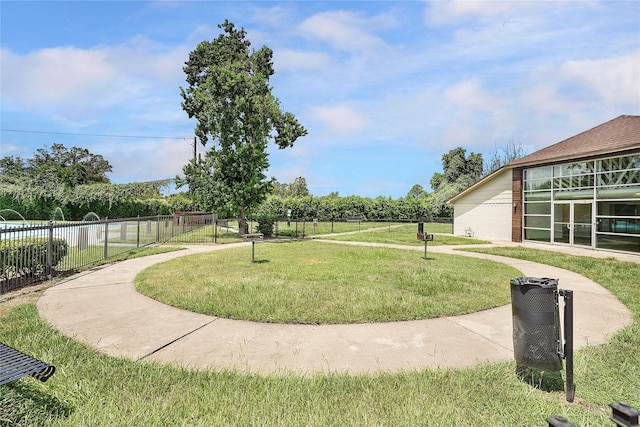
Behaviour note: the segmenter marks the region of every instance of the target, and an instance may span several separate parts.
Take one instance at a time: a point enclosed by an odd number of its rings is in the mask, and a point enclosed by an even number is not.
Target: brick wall
[[[523,179],[523,168],[514,168],[512,171],[512,199],[515,206],[512,209],[512,242],[522,242],[523,212],[523,199],[522,201],[523,193],[522,187]]]

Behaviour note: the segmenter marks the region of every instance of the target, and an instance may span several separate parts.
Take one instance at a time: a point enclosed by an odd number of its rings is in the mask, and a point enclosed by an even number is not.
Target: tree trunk
[[[241,207],[238,219],[238,223],[239,231],[240,235],[244,234],[248,234],[248,223],[245,215],[245,211],[244,207]]]

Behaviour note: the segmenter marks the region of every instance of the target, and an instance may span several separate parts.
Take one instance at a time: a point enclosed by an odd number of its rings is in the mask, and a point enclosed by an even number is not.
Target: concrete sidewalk
[[[335,372],[368,373],[430,367],[458,367],[513,359],[511,305],[466,315],[425,320],[369,324],[326,325],[301,325],[267,324],[219,318],[185,311],[168,306],[137,293],[133,281],[138,272],[156,263],[181,256],[251,244],[250,243],[214,246],[192,246],[185,250],[129,260],[79,274],[54,287],[48,289],[38,301],[39,314],[66,335],[88,344],[112,356],[177,363],[190,368],[238,369],[253,372]],[[575,348],[603,343],[615,332],[633,321],[631,314],[611,293],[597,284],[575,273],[536,263],[488,255],[453,251],[453,247],[432,246],[428,251],[489,259],[510,265],[520,270],[524,276],[559,278],[559,289],[574,289],[574,332]],[[422,251],[422,247],[402,248]]]

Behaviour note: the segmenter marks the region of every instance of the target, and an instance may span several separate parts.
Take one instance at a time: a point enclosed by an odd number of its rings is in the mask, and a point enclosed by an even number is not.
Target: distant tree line
[[[81,220],[90,211],[101,217],[119,218],[173,213],[173,211],[190,209],[190,200],[182,194],[165,198],[161,194],[162,187],[168,185],[170,180],[140,183],[120,184],[111,184],[106,175],[113,167],[100,155],[92,154],[86,149],[77,147],[67,148],[61,144],[54,144],[50,147],[38,149],[30,159],[12,156],[0,158],[0,209],[12,209],[29,219],[51,219],[58,207],[66,219]]]
[[[61,143],[47,148],[38,149],[32,158],[8,157],[0,159],[0,209],[14,209],[29,219],[50,219],[57,208],[61,209],[66,219],[80,220],[90,211],[101,217],[119,218],[163,214],[192,210],[193,200],[189,191],[162,197],[161,190],[171,180],[124,184],[111,184],[106,175],[112,168],[107,160],[80,147],[65,148]],[[337,192],[319,197],[310,195],[305,177],[298,177],[291,183],[281,183],[273,179],[265,182],[270,192],[264,200],[247,211],[248,216],[266,223],[285,218],[290,211],[292,218],[342,219],[352,217],[367,219],[422,219],[451,216],[452,212],[448,200],[487,174],[522,155],[522,150],[512,141],[509,146],[493,156],[489,170],[478,153],[467,154],[465,149],[458,147],[442,155],[443,171],[434,173],[430,181],[432,193],[419,184],[414,185],[405,196],[397,199],[386,197],[369,198],[357,196],[340,197]],[[233,212],[219,208],[216,212],[220,217],[234,217]]]

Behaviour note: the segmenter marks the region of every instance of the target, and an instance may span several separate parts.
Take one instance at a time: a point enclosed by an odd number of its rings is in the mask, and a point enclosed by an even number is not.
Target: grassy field
[[[138,362],[108,357],[72,339],[63,336],[39,318],[34,304],[25,304],[0,317],[0,338],[5,342],[56,365],[57,373],[44,385],[29,377],[0,388],[0,426],[136,426],[145,425],[224,426],[418,426],[546,426],[546,418],[555,414],[564,416],[577,426],[608,426],[611,412],[608,403],[622,400],[640,409],[640,293],[638,264],[519,249],[503,249],[492,251],[501,255],[533,259],[576,271],[606,286],[633,311],[635,323],[612,337],[608,344],[580,349],[575,355],[576,401],[567,404],[563,391],[541,379],[530,384],[516,376],[514,362],[485,365],[464,369],[436,369],[367,375],[330,374],[302,375],[283,373],[263,376],[232,371],[195,371],[147,362]]]
[[[378,238],[395,239],[400,244],[421,244],[416,239],[417,224],[413,223],[385,222],[371,222],[321,221],[314,227],[313,221],[292,221],[288,223],[284,221],[278,221],[273,233],[278,237],[322,237],[346,233],[356,233],[352,236],[345,235],[330,237],[342,240],[352,240],[357,239],[356,235],[361,235],[360,239],[371,239],[370,230],[374,230]],[[213,227],[206,226],[168,240],[170,243],[190,242],[195,243],[210,243],[214,241]],[[237,232],[238,226],[236,221],[228,221],[228,227],[216,227],[215,243],[231,243],[243,241]],[[451,234],[452,224],[436,223],[425,223],[425,229],[429,233],[436,233]],[[438,244],[462,244],[479,241],[449,236],[451,243],[435,243]],[[249,232],[257,232],[257,222],[249,222]],[[441,240],[444,236],[439,236],[437,240]]]
[[[398,226],[412,226],[415,230],[418,225],[397,222],[351,221],[321,221],[317,222],[315,227],[313,221],[303,222],[292,222],[289,224],[283,221],[278,221],[278,235],[283,236],[296,236],[301,237],[303,233],[305,237],[312,237],[322,235],[327,235],[340,233],[363,232],[373,229],[392,229]],[[446,233],[451,233],[451,224],[438,224],[438,229]]]
[[[403,224],[393,227],[384,227],[371,231],[347,234],[333,235],[324,235],[317,237],[323,239],[332,240],[370,242],[416,246],[424,246],[424,242],[417,239],[417,224]],[[429,234],[436,233],[433,241],[428,242],[428,246],[439,245],[459,245],[480,244],[491,243],[487,241],[466,237],[454,236],[450,234],[450,224],[429,223],[424,225],[424,231]]]
[[[206,253],[168,261],[148,268],[138,275],[136,282],[139,291],[162,302],[187,310],[224,317],[266,322],[318,324],[323,323],[352,323],[409,320],[467,313],[503,305],[509,302],[509,279],[522,275],[519,271],[506,265],[484,260],[432,253],[426,261],[420,251],[341,245],[311,241],[286,241],[277,243],[257,244],[255,250],[257,262],[251,263],[251,248],[243,247]]]

